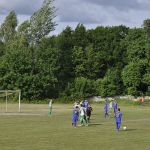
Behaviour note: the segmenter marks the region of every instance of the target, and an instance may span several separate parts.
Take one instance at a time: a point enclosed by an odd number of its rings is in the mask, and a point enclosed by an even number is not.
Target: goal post
[[[18,110],[20,113],[21,109],[21,90],[0,90],[0,97],[5,97],[6,105],[6,113],[8,110],[8,96],[9,96],[15,93],[18,93]]]

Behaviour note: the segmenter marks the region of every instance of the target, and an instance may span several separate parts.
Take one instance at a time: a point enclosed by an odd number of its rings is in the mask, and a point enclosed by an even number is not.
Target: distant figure
[[[86,110],[87,110],[87,109],[89,105],[88,101],[86,99],[84,102],[84,106]]]
[[[105,118],[109,117],[108,110],[108,103],[106,99],[104,106],[104,114]]]
[[[49,117],[52,113],[52,99],[50,99],[48,107],[49,107]]]
[[[118,112],[117,110],[115,118],[116,122],[116,128],[118,132],[119,130],[121,125],[122,119],[122,113],[120,112],[120,108],[118,108]]]
[[[87,125],[86,116],[86,111],[84,107],[82,106],[84,105],[81,105],[80,110],[80,120],[81,126],[86,125]]]
[[[117,110],[118,106],[116,101],[115,99],[113,103],[114,115],[116,115]]]
[[[93,110],[91,106],[88,106],[87,110],[86,111],[87,121],[89,124],[90,121],[91,113]]]
[[[113,104],[111,100],[109,104],[109,109],[112,110],[113,106]]]
[[[109,114],[111,117],[113,105],[112,101],[110,101],[109,106]]]
[[[77,106],[73,109],[72,118],[72,125],[75,129],[76,128],[78,120],[79,115],[78,106]]]
[[[142,96],[140,100],[140,103],[143,107],[144,101],[144,97]]]

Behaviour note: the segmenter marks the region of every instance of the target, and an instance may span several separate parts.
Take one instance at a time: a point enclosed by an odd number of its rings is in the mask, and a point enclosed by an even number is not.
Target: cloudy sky
[[[52,33],[55,34],[60,33],[67,25],[71,26],[73,29],[78,23],[82,23],[88,28],[94,28],[97,26],[111,26],[118,25],[122,24],[131,27],[141,27],[144,19],[150,18],[150,0],[55,0],[54,5],[57,9],[57,16],[55,19],[57,24],[56,30]],[[34,12],[39,9],[43,1],[44,0],[0,0],[0,22],[1,24],[4,20],[6,16],[11,10],[15,10],[17,14],[19,23],[30,18],[30,17],[33,13]]]

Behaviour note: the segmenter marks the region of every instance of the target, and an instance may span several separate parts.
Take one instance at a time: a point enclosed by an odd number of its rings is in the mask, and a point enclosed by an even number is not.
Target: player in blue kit
[[[72,117],[72,125],[75,129],[76,128],[78,120],[79,114],[79,109],[77,105],[73,110]]]
[[[116,101],[116,99],[113,103],[114,115],[116,115],[117,110],[118,106]]]
[[[86,100],[85,99],[84,104],[85,109],[87,109],[89,105],[88,101]]]
[[[119,130],[121,125],[122,119],[122,113],[120,112],[120,108],[118,108],[118,112],[117,110],[115,118],[116,124],[116,128],[118,132]]]
[[[109,108],[108,103],[106,99],[104,106],[104,114],[105,118],[109,117],[108,110],[108,106]]]

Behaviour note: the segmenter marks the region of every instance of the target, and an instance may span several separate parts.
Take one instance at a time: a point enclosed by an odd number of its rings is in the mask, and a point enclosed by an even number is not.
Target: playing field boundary
[[[0,116],[41,116],[41,114],[29,113],[16,113],[8,112],[6,113],[0,113]]]

